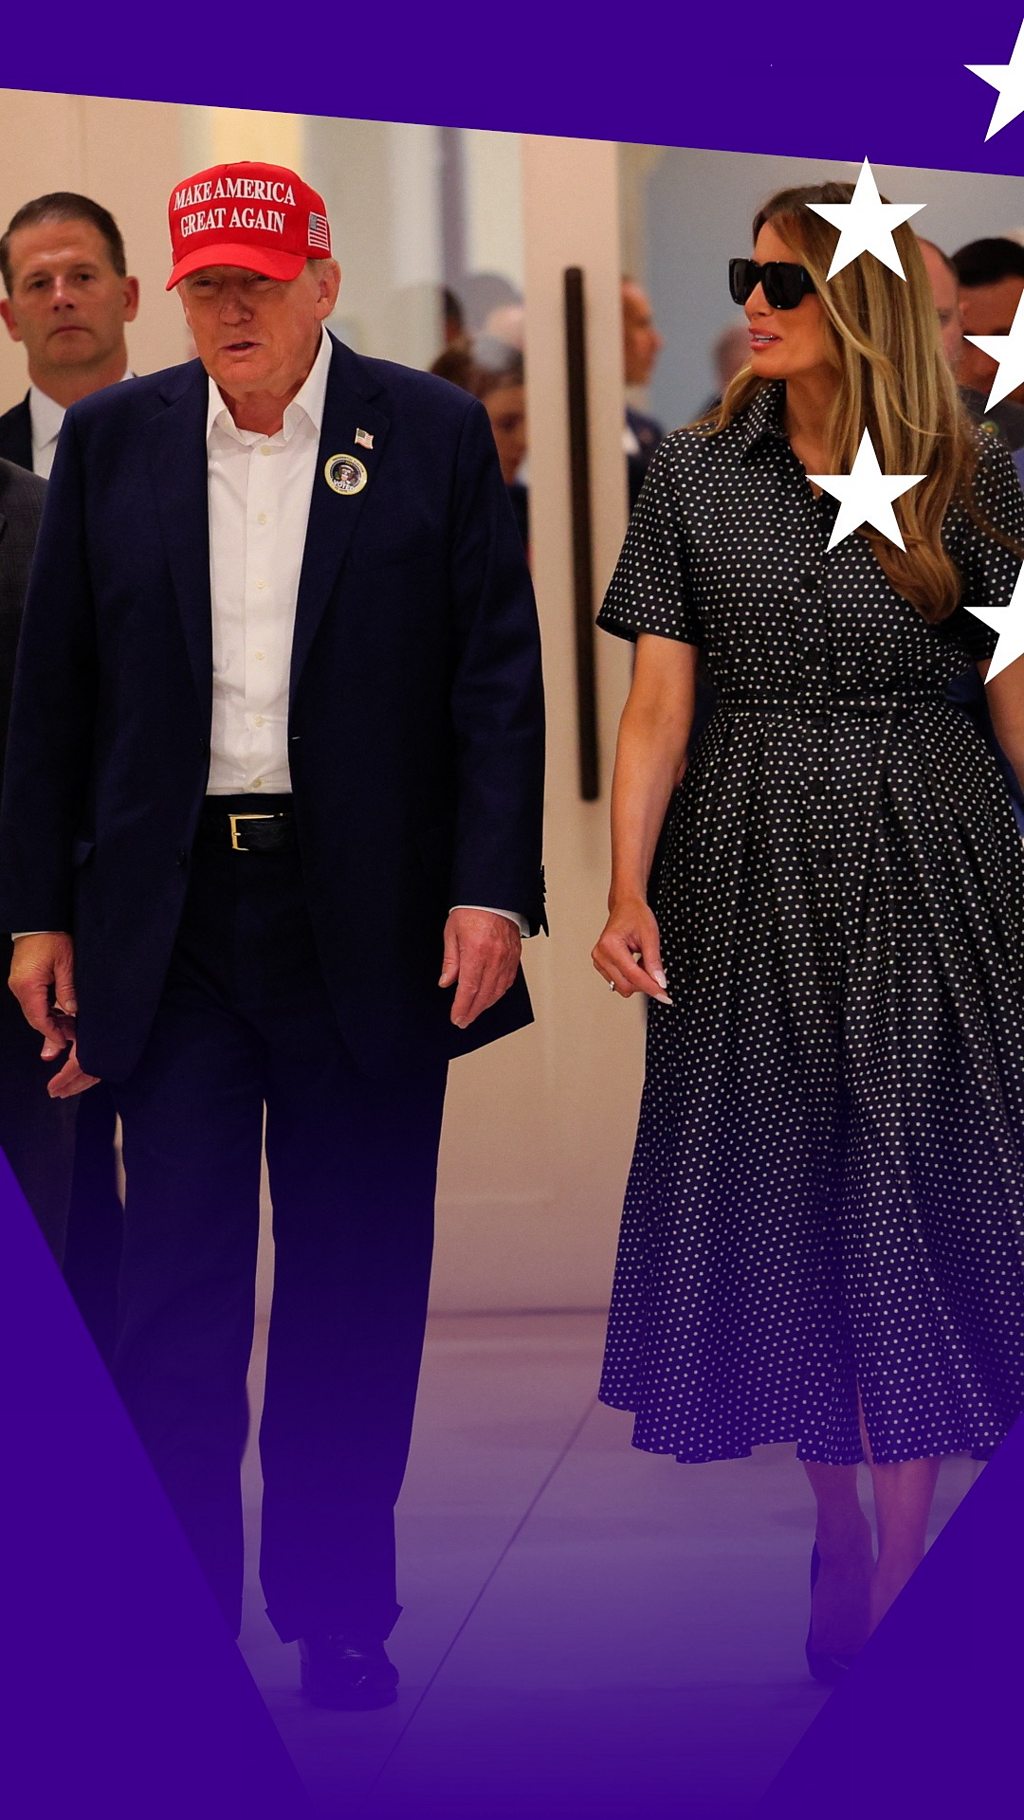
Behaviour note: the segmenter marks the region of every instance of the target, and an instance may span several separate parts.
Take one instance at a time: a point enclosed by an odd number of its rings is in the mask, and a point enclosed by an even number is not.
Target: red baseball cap
[[[293,171],[282,166],[247,161],[214,166],[175,185],[168,206],[173,267],[166,289],[174,288],[186,275],[213,265],[234,265],[275,279],[296,279],[309,258],[331,258],[330,229],[323,198]]]

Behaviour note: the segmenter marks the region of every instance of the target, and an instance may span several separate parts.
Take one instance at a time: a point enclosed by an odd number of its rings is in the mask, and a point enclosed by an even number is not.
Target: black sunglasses
[[[732,258],[729,262],[729,281],[732,300],[739,305],[744,304],[760,283],[766,300],[772,308],[784,310],[796,308],[804,296],[814,291],[814,283],[808,271],[799,264],[777,261],[760,264],[750,258]]]

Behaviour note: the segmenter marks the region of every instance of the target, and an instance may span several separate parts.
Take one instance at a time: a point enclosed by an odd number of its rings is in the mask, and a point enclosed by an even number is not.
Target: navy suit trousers
[[[184,917],[158,1014],[139,1067],[114,1089],[122,1116],[127,1193],[115,1376],[129,1411],[234,1632],[240,1624],[243,1562],[240,1462],[249,1425],[245,1386],[253,1332],[263,1122],[274,1216],[275,1269],[260,1447],[264,1481],[261,1575],[269,1616],[283,1641],[323,1630],[382,1640],[397,1619],[393,1511],[407,1459],[424,1328],[433,1234],[433,1206],[447,1062],[386,1083],[368,1081],[352,1064],[333,1021],[305,905],[299,854],[207,851],[195,848]],[[386,969],[388,956],[373,951],[372,905],[367,919],[365,967]]]

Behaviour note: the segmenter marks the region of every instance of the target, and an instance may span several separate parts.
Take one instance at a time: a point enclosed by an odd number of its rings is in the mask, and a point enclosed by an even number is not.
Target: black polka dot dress
[[[616,1268],[600,1397],[635,1414],[634,1445],[694,1462],[743,1456],[759,1443],[797,1442],[799,1457],[833,1463],[859,1461],[858,1388],[875,1458],[882,1463],[997,1446],[1024,1404],[1024,856],[1003,780],[979,733],[943,696],[950,678],[994,649],[995,635],[963,610],[935,628],[893,590],[866,540],[855,534],[827,552],[837,504],[813,494],[781,428],[784,386],[772,385],[716,436],[681,430],[660,446],[640,499],[598,623],[628,639],[647,633],[701,645],[720,703],[669,809],[653,893],[673,1009],[650,1003],[646,1078]],[[1021,563],[954,507],[945,532],[971,604],[1006,605]],[[1007,450],[983,435],[976,498],[989,523],[1024,542],[1024,498]]]

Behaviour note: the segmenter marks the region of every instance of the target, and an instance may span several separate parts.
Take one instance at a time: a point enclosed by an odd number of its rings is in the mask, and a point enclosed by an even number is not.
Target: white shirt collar
[[[319,438],[322,423],[328,374],[333,351],[328,331],[322,327],[320,344],[315,360],[301,388],[285,409],[280,434],[285,443],[290,439],[303,415],[310,422]],[[215,428],[226,432],[242,443],[268,439],[253,432],[238,429],[214,380],[208,376],[207,444]]]
[[[44,392],[33,381],[29,390],[30,417],[34,447],[42,448],[56,440],[62,426],[66,409]],[[121,377],[121,382],[135,377],[129,366]]]
[[[29,394],[32,435],[34,446],[43,447],[56,440],[63,422],[66,409],[32,383]]]

